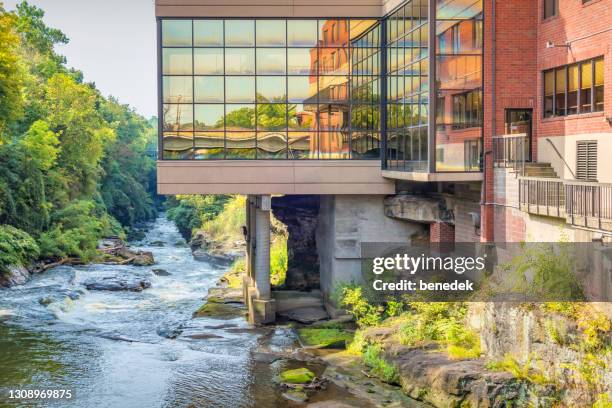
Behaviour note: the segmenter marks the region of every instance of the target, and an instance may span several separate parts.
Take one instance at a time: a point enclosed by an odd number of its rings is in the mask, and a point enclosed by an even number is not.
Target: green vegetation
[[[363,362],[371,369],[372,373],[384,381],[391,384],[399,384],[399,376],[396,367],[389,363],[384,358],[384,351],[380,345],[375,344],[366,346],[366,347],[363,353]]]
[[[519,363],[512,355],[506,354],[501,361],[489,362],[486,365],[487,368],[494,371],[506,371],[512,374],[516,379],[528,381],[534,384],[543,385],[550,384],[552,381],[544,376],[541,370],[535,367],[534,366],[534,359],[531,355],[524,364]]]
[[[182,235],[187,239],[191,238],[194,230],[198,229],[205,223],[215,218],[223,211],[225,204],[229,201],[231,197],[226,195],[180,195],[171,198],[167,201],[168,211],[168,217],[174,221]]]
[[[54,51],[55,45],[68,43],[68,39],[61,31],[46,26],[43,21],[44,11],[23,1],[14,11],[6,11],[0,4],[0,223],[4,225],[2,245],[8,250],[0,259],[0,270],[14,263],[24,265],[39,256],[51,259],[78,257],[88,260],[94,256],[98,240],[106,234],[123,235],[134,224],[153,218],[156,213],[154,202],[155,174],[154,161],[146,155],[146,151],[155,149],[156,137],[155,120],[148,121],[114,99],[102,96],[92,83],[83,83],[83,74],[66,66],[65,59]]]
[[[316,376],[312,371],[307,368],[299,368],[281,372],[280,377],[281,381],[285,383],[292,384],[306,384],[310,383],[314,380]]]
[[[345,330],[337,328],[320,328],[302,328],[298,329],[298,334],[303,343],[309,346],[322,347],[328,347],[332,345],[336,345],[344,347],[346,344],[351,342],[353,338],[353,334]]]
[[[39,254],[39,247],[30,235],[23,231],[7,225],[8,226],[0,226],[0,272],[3,272],[3,268],[12,265],[24,265],[35,259]]]

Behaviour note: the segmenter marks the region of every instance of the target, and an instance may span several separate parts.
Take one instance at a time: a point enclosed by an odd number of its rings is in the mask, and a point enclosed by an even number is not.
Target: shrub
[[[380,345],[375,344],[373,345],[366,346],[363,356],[365,364],[371,369],[372,373],[381,379],[381,380],[390,384],[399,384],[399,375],[396,367],[388,362],[384,359],[384,351]]]
[[[2,225],[0,228],[0,272],[5,272],[11,266],[23,266],[36,259],[39,255],[39,248],[35,241],[28,233],[8,225]]]

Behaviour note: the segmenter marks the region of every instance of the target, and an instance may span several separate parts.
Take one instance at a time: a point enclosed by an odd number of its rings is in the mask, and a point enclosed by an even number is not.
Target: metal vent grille
[[[597,181],[597,141],[579,141],[577,144],[577,170],[576,175],[577,179],[591,181]]]

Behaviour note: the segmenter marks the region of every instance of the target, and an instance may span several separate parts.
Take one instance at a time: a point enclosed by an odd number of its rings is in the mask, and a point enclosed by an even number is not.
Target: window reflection
[[[257,74],[276,74],[280,75],[286,73],[286,49],[264,48],[257,48]]]
[[[194,77],[195,101],[197,103],[224,102],[224,78],[221,76],[207,76],[205,77]]]
[[[198,131],[210,130],[215,131],[224,131],[224,104],[208,104],[206,105],[195,105],[195,130]]]
[[[231,77],[229,76],[225,78],[226,88],[226,102],[233,103],[250,102],[255,103],[255,77]]]
[[[193,79],[189,76],[165,76],[163,79],[163,87],[164,103],[191,103],[193,100]]]
[[[194,70],[196,75],[222,75],[224,72],[224,52],[222,48],[200,48],[194,50]]]
[[[285,46],[286,42],[286,20],[258,20],[256,23],[256,36],[257,46]]]
[[[163,131],[177,132],[180,131],[193,131],[193,105],[181,104],[165,104],[163,107]]]
[[[255,53],[253,48],[229,48],[225,50],[225,71],[227,75],[254,74],[255,72]]]
[[[317,44],[317,34],[318,24],[317,20],[288,20],[287,30],[288,46],[291,47],[315,47]]]
[[[255,24],[254,20],[225,20],[225,45],[229,47],[242,46],[255,46]]]
[[[162,20],[162,45],[167,47],[184,46],[192,46],[192,20]]]
[[[173,150],[164,149],[164,158],[211,159],[320,159],[373,158],[379,153],[380,125],[380,25],[376,19],[335,19],[319,20],[255,19],[227,20],[220,19],[162,20],[163,114],[163,136],[174,144]],[[351,104],[355,105],[355,113],[351,115]],[[353,138],[357,146],[352,149]]]
[[[223,20],[194,20],[193,24],[194,36],[194,46],[199,47],[208,47],[223,46],[224,42],[223,37]]]
[[[163,50],[163,75],[192,75],[192,48],[167,48]]]
[[[257,78],[257,90],[258,102],[285,102],[287,98],[286,95],[287,79],[283,76],[261,76]]]

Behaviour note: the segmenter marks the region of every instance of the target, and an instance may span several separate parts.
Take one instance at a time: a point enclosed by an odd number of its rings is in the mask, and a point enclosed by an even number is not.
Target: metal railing
[[[514,135],[493,136],[493,155],[494,165],[498,167],[508,167],[520,174],[524,174],[525,167],[525,163],[530,160],[530,149],[531,147],[528,142],[528,138],[526,134],[518,134]]]
[[[531,177],[519,177],[519,203],[521,210],[534,214],[561,218],[565,218],[568,224],[600,230],[612,231],[612,184]]]
[[[566,218],[566,194],[563,180],[557,179],[529,177],[521,177],[519,180],[519,203],[522,210],[530,213],[554,217]]]
[[[566,209],[568,222],[573,225],[577,225],[592,228],[609,230],[612,225],[612,184],[574,181],[565,181]]]

